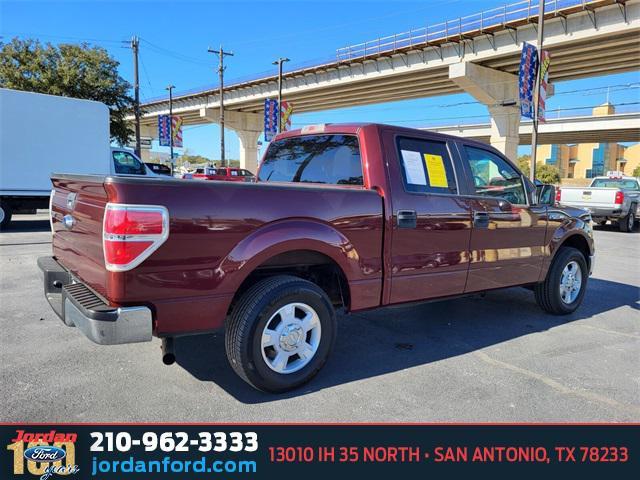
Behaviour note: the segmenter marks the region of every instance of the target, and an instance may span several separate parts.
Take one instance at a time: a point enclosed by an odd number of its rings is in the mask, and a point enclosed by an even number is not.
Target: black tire
[[[325,292],[313,283],[297,277],[282,275],[261,280],[246,291],[234,307],[226,327],[225,342],[227,357],[234,371],[244,380],[258,390],[278,393],[291,390],[311,380],[324,365],[334,345],[337,328],[336,314],[331,302]],[[316,352],[306,365],[299,370],[288,374],[279,373],[271,369],[264,360],[261,341],[263,330],[272,317],[280,308],[290,303],[303,303],[314,309],[320,321],[321,334]]]
[[[536,285],[534,290],[536,301],[541,308],[547,312],[556,315],[565,315],[573,312],[581,305],[586,290],[588,278],[588,269],[587,262],[583,254],[577,249],[570,247],[562,247],[555,256],[544,281]],[[563,270],[571,261],[575,261],[579,266],[581,270],[581,287],[575,300],[570,303],[565,303],[562,299],[560,293],[560,282]]]
[[[0,230],[5,230],[9,226],[13,212],[13,210],[10,204],[6,202],[0,201],[0,211],[1,209],[0,216],[1,219],[0,224]]]
[[[620,231],[625,232],[633,232],[635,225],[635,215],[634,213],[636,208],[635,205],[631,205],[630,209],[627,215],[619,219],[619,225]]]

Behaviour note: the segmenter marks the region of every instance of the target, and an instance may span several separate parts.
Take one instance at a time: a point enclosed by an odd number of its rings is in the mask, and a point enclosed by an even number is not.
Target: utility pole
[[[169,91],[169,126],[170,148],[170,154],[171,162],[170,160],[171,171],[171,175],[173,178],[174,170],[174,163],[173,128],[173,112],[172,108],[173,106],[172,91],[175,87],[174,85],[170,85],[165,88]]]
[[[534,183],[536,176],[536,162],[537,154],[538,132],[538,123],[540,90],[542,65],[541,61],[542,57],[543,38],[544,28],[545,0],[539,0],[538,26],[537,37],[538,62],[537,67],[537,71],[534,90],[534,112],[532,138],[530,174],[531,180]]]
[[[282,83],[283,63],[290,61],[290,58],[281,57],[272,63],[274,65],[278,65],[278,107],[277,116],[278,120],[277,127],[277,131],[279,134],[282,130],[281,118],[282,106]]]
[[[133,36],[131,40],[131,46],[133,54],[134,76],[134,105],[135,127],[135,153],[139,158],[141,155],[140,125],[140,107],[139,84],[138,62],[139,50],[139,39],[137,36]]]
[[[225,154],[225,149],[224,116],[224,69],[225,71],[224,62],[224,56],[233,56],[233,52],[224,52],[222,45],[221,45],[219,50],[208,49],[208,53],[216,53],[219,57],[219,65],[218,69],[219,75],[219,91],[220,113],[220,137],[221,159],[221,166],[226,167]]]

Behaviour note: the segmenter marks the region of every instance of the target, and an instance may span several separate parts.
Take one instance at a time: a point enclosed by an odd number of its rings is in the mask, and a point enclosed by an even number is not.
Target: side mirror
[[[556,189],[555,185],[547,184],[540,185],[536,185],[536,204],[541,205],[555,206]]]

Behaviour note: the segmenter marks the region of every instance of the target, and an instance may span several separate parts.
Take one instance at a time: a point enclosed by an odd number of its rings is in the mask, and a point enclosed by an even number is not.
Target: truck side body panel
[[[279,253],[297,250],[312,250],[328,256],[343,269],[349,283],[352,310],[375,307],[380,303],[382,271],[380,256],[383,235],[382,200],[378,193],[358,188],[340,188],[268,184],[253,185],[233,182],[191,182],[179,180],[152,180],[109,177],[104,185],[110,202],[124,204],[162,205],[169,209],[170,231],[167,241],[149,258],[132,270],[124,272],[107,272],[100,263],[102,227],[101,220],[105,199],[96,186],[79,195],[78,232],[64,232],[59,224],[55,225],[54,252],[63,264],[111,303],[119,305],[149,305],[155,310],[157,334],[169,334],[212,330],[222,326],[234,294],[245,278],[257,267]],[[54,209],[57,219],[67,212],[63,199],[65,190],[74,180],[54,179],[54,185],[62,190],[56,197]],[[88,258],[81,256],[81,251],[91,252]]]

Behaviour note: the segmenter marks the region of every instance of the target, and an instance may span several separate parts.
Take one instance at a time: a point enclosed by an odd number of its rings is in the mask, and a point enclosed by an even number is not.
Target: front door
[[[425,132],[406,135],[386,131],[383,136],[385,154],[388,164],[392,191],[393,225],[391,240],[391,287],[385,303],[395,303],[415,301],[463,293],[469,264],[469,245],[471,233],[471,201],[458,195],[458,185],[452,150],[455,146]]]
[[[541,272],[543,259],[545,254],[546,210],[544,206],[531,206],[523,177],[507,159],[478,146],[460,145],[463,165],[467,173],[468,185],[471,190],[473,225],[470,246],[470,263],[465,293],[537,282]]]

